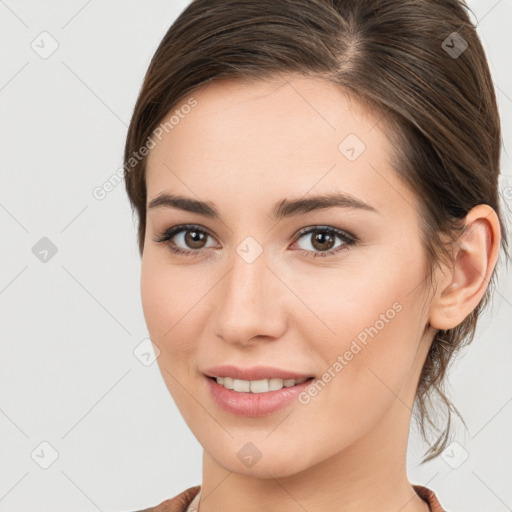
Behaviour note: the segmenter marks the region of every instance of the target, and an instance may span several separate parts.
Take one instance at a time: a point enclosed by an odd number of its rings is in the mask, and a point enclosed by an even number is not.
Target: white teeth
[[[270,391],[277,390],[281,389],[283,386],[283,379],[277,378],[272,378],[270,379],[269,380],[269,389]]]
[[[261,380],[250,381],[250,391],[253,393],[261,393],[269,391],[269,380],[265,379]]]
[[[233,389],[234,387],[234,379],[233,379],[229,377],[224,377],[222,383],[218,383],[220,384],[221,384],[228,389]],[[216,381],[218,382],[218,380]]]
[[[234,379],[234,389],[235,391],[244,392],[249,392],[250,390],[250,386],[251,382],[249,381],[244,380]]]
[[[250,381],[246,380],[234,379],[230,377],[216,377],[217,383],[229,389],[239,392],[264,393],[270,391],[280,390],[284,387],[290,387],[303,382],[307,380],[307,378],[303,378],[298,380],[276,378],[256,380]]]

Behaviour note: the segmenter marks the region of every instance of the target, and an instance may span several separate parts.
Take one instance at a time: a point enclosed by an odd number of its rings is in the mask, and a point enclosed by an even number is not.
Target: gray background
[[[144,358],[147,334],[139,294],[140,259],[136,248],[136,233],[123,183],[113,188],[102,201],[95,198],[92,191],[106,182],[122,165],[123,138],[148,61],[171,23],[188,2],[163,0],[57,1],[45,2],[0,0],[1,67],[0,84],[1,118],[1,154],[0,220],[2,229],[0,276],[1,338],[0,377],[0,511],[130,511],[156,504],[201,481],[201,448],[186,426],[169,395],[157,366]],[[491,307],[482,318],[473,346],[455,364],[450,380],[453,398],[466,420],[469,433],[458,427],[457,441],[443,457],[421,467],[417,464],[424,446],[412,428],[408,463],[410,480],[434,488],[443,506],[452,512],[499,512],[512,510],[512,390],[510,374],[512,355],[512,278],[501,270],[498,288]],[[507,49],[512,48],[512,5],[509,0],[469,1],[478,19],[478,31],[489,58],[502,117],[504,151],[501,190],[510,205],[512,196],[512,67]]]

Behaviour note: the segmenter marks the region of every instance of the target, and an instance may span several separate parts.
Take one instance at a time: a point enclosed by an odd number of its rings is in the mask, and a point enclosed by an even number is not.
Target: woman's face
[[[244,84],[232,80],[209,84],[176,106],[172,123],[157,132],[147,165],[147,219],[141,278],[142,305],[150,336],[160,351],[158,363],[167,386],[188,425],[209,456],[227,470],[242,474],[284,476],[299,472],[333,456],[361,456],[362,451],[395,448],[394,435],[406,443],[410,414],[419,374],[431,340],[424,275],[426,258],[421,246],[417,199],[398,179],[388,161],[392,151],[378,118],[367,115],[355,101],[329,82],[288,75],[287,80]],[[278,389],[290,375],[315,378],[302,384]],[[170,228],[182,226],[165,241],[159,241]],[[215,383],[211,376],[227,377],[225,387]],[[333,196],[321,209],[315,198]],[[179,206],[164,195],[186,198]],[[241,371],[216,368],[228,364]],[[268,366],[267,373],[248,373]]]

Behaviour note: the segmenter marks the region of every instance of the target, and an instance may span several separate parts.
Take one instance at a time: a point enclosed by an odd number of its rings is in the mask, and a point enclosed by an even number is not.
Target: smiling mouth
[[[221,386],[229,390],[242,393],[265,393],[273,391],[277,391],[286,388],[292,387],[313,379],[315,377],[307,377],[296,380],[294,379],[287,379],[275,378],[255,380],[248,380],[236,379],[229,377],[207,377]]]

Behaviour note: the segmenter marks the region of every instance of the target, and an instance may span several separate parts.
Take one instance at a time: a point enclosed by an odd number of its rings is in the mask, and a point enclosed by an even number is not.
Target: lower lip
[[[313,380],[311,379],[307,380],[300,384],[289,387],[284,387],[278,390],[261,393],[239,392],[230,390],[219,384],[212,378],[206,376],[207,383],[211,394],[216,404],[224,410],[234,414],[251,417],[256,417],[268,415],[281,409],[295,400],[299,394],[305,390]]]

